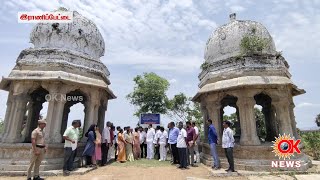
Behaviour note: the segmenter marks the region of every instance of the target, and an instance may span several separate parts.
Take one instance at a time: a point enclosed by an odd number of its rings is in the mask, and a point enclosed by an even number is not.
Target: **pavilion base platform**
[[[307,171],[312,165],[311,160],[304,153],[298,154],[291,158],[292,161],[300,160],[301,164],[300,168],[293,167],[295,168],[272,168],[272,161],[280,161],[278,157],[272,152],[273,148],[271,143],[266,143],[258,146],[251,146],[235,145],[233,153],[234,158],[235,170],[258,171],[266,171],[270,172],[279,171]],[[202,163],[208,166],[212,166],[213,161],[212,157],[210,153],[210,146],[206,143],[202,143],[202,147],[201,160]],[[221,167],[226,169],[229,167],[228,162],[225,155],[224,149],[219,144],[217,147],[218,154],[220,159]]]
[[[31,143],[18,143],[14,144],[8,143],[0,143],[0,174],[7,174],[11,172],[11,174],[15,174],[19,175],[23,172],[26,173],[28,167],[30,162],[31,152]],[[63,142],[58,144],[49,144],[48,147],[48,151],[47,151],[44,159],[41,164],[40,168],[40,172],[56,170],[62,170],[63,166],[64,156],[64,146]],[[79,168],[81,164],[81,154],[84,148],[84,144],[79,144],[77,152],[77,156],[74,163],[74,168]]]

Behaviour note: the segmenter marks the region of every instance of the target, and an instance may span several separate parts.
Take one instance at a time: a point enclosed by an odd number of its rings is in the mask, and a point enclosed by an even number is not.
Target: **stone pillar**
[[[28,114],[27,112],[27,118],[25,127],[25,131],[23,135],[22,133],[22,141],[25,142],[26,142],[26,136],[27,138],[29,131],[30,133],[31,119],[34,109],[33,111],[33,107],[34,103],[32,99],[30,98],[28,101],[27,110]]]
[[[292,98],[289,106],[289,111],[291,122],[293,132],[293,136],[297,139],[301,139],[300,135],[298,133],[296,126],[296,124],[294,112],[295,105],[292,100]]]
[[[9,130],[8,128],[10,121],[9,123],[9,118],[11,115],[12,110],[13,106],[12,99],[12,93],[10,90],[8,97],[6,105],[7,105],[6,107],[6,109],[7,107],[5,116],[4,121],[4,131],[5,132],[1,133],[1,142],[4,142],[4,137],[5,137],[8,130]]]
[[[208,111],[204,103],[201,103],[201,108],[200,106],[203,118],[204,132],[204,143],[208,143],[208,127],[207,122],[206,122],[209,116],[208,115]]]
[[[285,96],[284,98],[280,98],[279,101],[273,101],[272,103],[275,108],[276,112],[277,120],[279,124],[279,132],[282,136],[285,132],[285,134],[289,134],[293,136],[294,136],[293,132],[292,125],[290,117],[289,108],[290,104],[287,98]]]
[[[7,124],[6,127],[7,128],[2,141],[4,142],[13,143],[17,143],[21,141],[21,133],[23,120],[26,112],[27,98],[27,94],[23,93],[21,94],[16,94],[18,95],[13,94],[12,98],[11,96],[12,101],[10,113],[8,116],[6,114],[7,119],[5,120]]]
[[[108,102],[108,100],[107,100],[100,106],[99,110],[98,125],[99,129],[100,127],[101,132],[104,127],[105,123],[105,114],[107,110]]]
[[[68,122],[68,118],[70,111],[70,106],[71,108],[70,102],[66,102],[63,113],[61,127],[61,136],[62,136],[67,127]]]
[[[209,116],[212,121],[215,128],[218,136],[219,144],[221,143],[222,130],[221,127],[222,122],[221,121],[221,113],[220,115],[221,106],[219,102],[208,102],[207,108]]]
[[[260,145],[260,141],[257,135],[256,122],[254,114],[254,109],[255,101],[253,97],[243,96],[239,96],[241,97],[238,97],[237,105],[239,109],[239,113],[241,121],[240,123],[241,131],[240,144],[243,145]]]
[[[61,87],[61,83],[52,83],[54,84],[49,84],[47,87],[49,91],[49,95],[46,96],[46,100],[49,102],[48,107],[47,115],[46,119],[47,123],[45,134],[45,139],[47,143],[61,143],[62,141],[61,128],[64,106],[66,102],[66,92],[69,90],[65,87]]]
[[[24,140],[24,142],[26,142],[30,143],[31,141],[31,134],[34,129],[38,126],[38,122],[37,121],[39,120],[40,112],[41,111],[43,102],[37,101],[33,99],[31,104],[29,105],[33,105],[31,107],[30,115],[28,114],[26,134],[26,136]],[[31,102],[30,100],[29,103]]]
[[[99,98],[98,98],[92,94],[91,94],[90,98],[85,104],[85,120],[83,130],[84,135],[88,130],[91,125],[95,123],[95,124],[97,123],[97,119],[95,120],[98,114],[99,104]],[[82,140],[83,141],[85,142],[86,140],[85,135]]]
[[[277,135],[278,137],[279,131],[279,127],[276,115],[275,107],[272,105],[271,104],[270,111],[270,119],[272,123],[271,124],[273,130],[275,135],[273,138],[274,139]]]

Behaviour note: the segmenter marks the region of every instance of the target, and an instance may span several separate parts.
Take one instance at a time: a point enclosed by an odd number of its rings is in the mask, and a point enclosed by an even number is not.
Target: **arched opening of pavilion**
[[[276,118],[275,111],[272,105],[272,98],[268,95],[265,93],[259,93],[254,96],[255,102],[256,100],[255,111],[255,115],[257,130],[257,134],[261,142],[270,142],[274,141],[278,133],[278,125],[276,121]]]
[[[22,130],[22,142],[27,143],[31,143],[31,134],[33,130],[34,129],[38,126],[38,122],[37,122],[41,117],[42,116],[46,117],[46,114],[43,114],[47,110],[48,104],[46,98],[49,93],[46,89],[40,86],[41,87],[36,88],[35,90],[31,91],[29,100],[28,101],[26,107],[25,119],[26,119],[24,126]],[[42,114],[41,113],[42,110]]]
[[[227,95],[221,100],[220,105],[221,103],[220,117],[222,120],[226,120],[230,121],[232,123],[232,127],[231,128],[234,132],[234,137],[236,142],[240,142],[241,130],[239,112],[239,110],[236,104],[238,99],[237,97],[229,95]],[[229,115],[227,119],[226,118],[225,113],[227,109],[229,111]],[[223,127],[222,125],[223,121],[222,122],[220,125],[220,127],[222,130],[223,132]]]
[[[66,98],[68,101],[66,102],[64,106],[62,119],[61,128],[61,135],[63,135],[64,131],[70,126],[71,126],[73,120],[79,119],[81,122],[80,132],[82,138],[83,133],[83,129],[85,120],[85,104],[87,103],[87,99],[88,99],[84,92],[80,91],[82,90],[77,89],[66,94]],[[64,142],[64,141],[62,138],[62,142]]]

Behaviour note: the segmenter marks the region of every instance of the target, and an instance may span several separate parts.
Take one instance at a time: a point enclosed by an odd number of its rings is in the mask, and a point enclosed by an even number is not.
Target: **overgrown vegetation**
[[[314,132],[307,132],[303,133],[301,137],[302,137],[302,141],[304,142],[305,146],[305,153],[306,153],[312,156],[315,160],[319,160],[320,158],[320,131],[316,131]]]
[[[203,63],[202,63],[200,67],[202,69],[200,70],[204,70],[203,71],[208,69],[211,65],[209,63],[205,62]]]
[[[261,54],[263,50],[265,50],[267,47],[268,43],[268,39],[266,38],[262,38],[258,36],[254,35],[248,35],[244,37],[243,37],[240,43],[240,47],[241,53],[242,55],[246,55]]]

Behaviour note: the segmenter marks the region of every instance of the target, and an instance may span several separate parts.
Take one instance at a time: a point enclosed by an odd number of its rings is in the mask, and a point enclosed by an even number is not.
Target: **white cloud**
[[[177,81],[177,80],[173,78],[174,79],[170,79],[169,82],[171,84],[178,82]]]
[[[320,107],[320,104],[311,103],[307,102],[304,102],[299,104],[295,107],[300,108],[307,108],[305,107],[310,108],[316,108]]]
[[[274,1],[274,7],[266,18],[266,22],[272,27],[269,29],[274,37],[277,49],[283,51],[286,57],[290,57],[292,61],[301,63],[306,61],[311,62],[319,62],[320,51],[317,50],[320,46],[320,16],[317,10],[315,10],[319,8],[319,2],[313,1],[301,2],[303,1],[296,1],[293,6],[289,6],[284,2],[278,1]]]
[[[121,55],[114,54],[110,56],[103,57],[103,62],[109,65],[132,65],[133,68],[141,69],[158,70],[174,70],[178,72],[200,72],[200,65],[202,61],[202,57],[190,56],[174,56],[158,54],[151,54],[152,52],[146,52],[134,51],[127,49],[128,50],[122,51]]]
[[[80,1],[76,0],[60,1],[44,1],[32,0],[27,2],[20,0],[13,0],[1,4],[5,7],[8,7],[15,12],[27,10],[42,10],[46,11],[55,9],[62,6],[72,10],[75,10],[96,23],[104,37],[106,44],[106,54],[111,53],[117,60],[110,63],[115,64],[130,64],[145,65],[155,69],[172,69],[172,65],[179,67],[178,71],[186,68],[190,68],[194,69],[199,67],[204,49],[204,44],[208,38],[204,36],[199,35],[205,31],[209,34],[218,25],[209,17],[205,16],[200,7],[191,0],[180,0],[164,1],[160,0],[150,1],[138,1],[116,0],[107,1],[103,0],[91,1]],[[219,9],[212,5],[212,11]],[[159,61],[158,66],[148,66],[157,64],[155,61]]]
[[[242,6],[238,5],[234,5],[230,7],[230,8],[232,12],[236,12],[237,13],[242,12],[246,10],[247,9]]]

